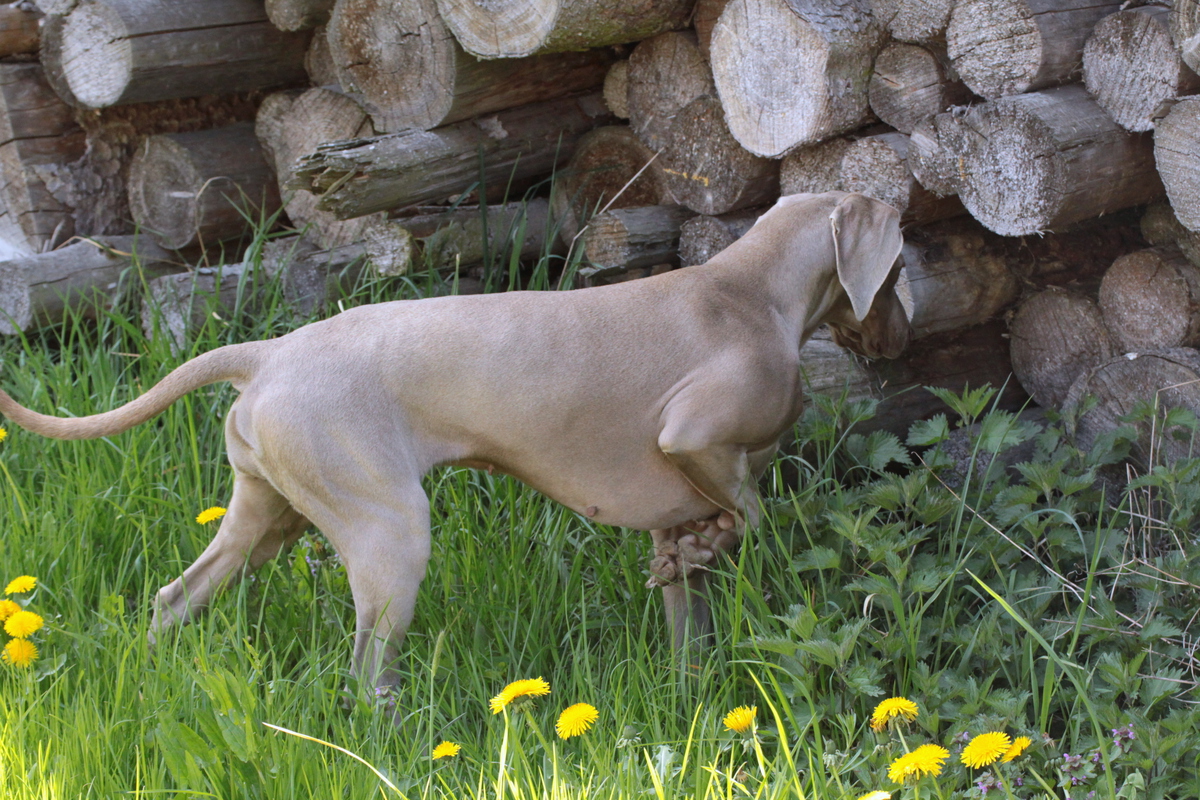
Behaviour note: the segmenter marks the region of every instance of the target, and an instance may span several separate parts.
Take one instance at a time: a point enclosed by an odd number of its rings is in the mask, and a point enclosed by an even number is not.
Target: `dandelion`
[[[432,760],[457,756],[461,749],[461,745],[448,741],[443,741],[433,749],[431,756]]]
[[[227,510],[222,507],[215,506],[204,510],[196,518],[196,522],[200,524],[206,524],[219,518],[225,515]]]
[[[0,426],[0,442],[4,441],[8,437],[8,433],[6,429]]]
[[[1032,744],[1032,740],[1028,737],[1021,736],[1016,738],[1001,759],[1001,763],[1009,763],[1024,753],[1025,750]]]
[[[577,703],[567,708],[559,715],[555,728],[558,736],[563,740],[586,733],[598,718],[598,709],[586,703]]]
[[[754,723],[757,711],[757,706],[739,706],[728,713],[723,719],[723,723],[726,728],[740,734],[747,732]]]
[[[13,639],[6,644],[0,657],[3,662],[16,667],[25,668],[29,667],[38,656],[38,651],[34,644],[24,639]]]
[[[24,575],[11,580],[4,590],[5,595],[10,595],[16,593],[27,593],[31,591],[36,587],[37,579],[32,576]]]
[[[936,776],[941,773],[944,761],[949,757],[949,751],[939,745],[927,744],[919,747],[915,750],[896,759],[888,768],[888,777],[894,782],[902,784],[911,779],[915,781],[920,779],[925,774]]]
[[[11,600],[5,599],[0,600],[0,621],[6,620],[14,614],[22,610],[22,607],[17,603]]]
[[[891,800],[891,793],[885,791],[877,790],[868,793],[857,799],[859,800]]]
[[[4,630],[11,636],[18,639],[26,639],[45,625],[42,617],[32,612],[21,610],[11,615],[4,623]]]
[[[893,697],[885,700],[878,704],[871,716],[871,728],[876,731],[882,731],[888,721],[894,718],[901,718],[908,722],[915,720],[919,712],[917,705],[913,702],[903,697]]]
[[[1006,754],[1014,743],[1007,734],[1000,732],[988,732],[974,737],[964,749],[960,757],[961,761],[969,767],[976,769],[992,764]]]
[[[489,701],[489,706],[493,714],[498,714],[511,703],[518,698],[527,696],[531,697],[542,696],[550,693],[550,686],[542,677],[535,679],[525,679],[511,682],[497,695]]]

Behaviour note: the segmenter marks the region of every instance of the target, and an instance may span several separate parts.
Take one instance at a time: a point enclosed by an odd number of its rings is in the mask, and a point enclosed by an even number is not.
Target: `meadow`
[[[1087,453],[1073,449],[1060,418],[1039,424],[995,408],[990,387],[948,395],[945,415],[914,423],[905,436],[849,430],[872,415],[871,402],[814,397],[788,448],[763,478],[764,522],[716,572],[712,601],[718,638],[712,651],[679,658],[670,649],[657,593],[646,588],[647,535],[595,525],[506,477],[452,468],[429,475],[434,553],[401,661],[406,681],[393,697],[358,688],[349,669],[354,616],[344,568],[317,531],[217,600],[207,615],[147,646],[152,595],[196,558],[220,524],[196,522],[198,513],[225,504],[231,476],[223,453],[222,422],[234,390],[217,384],[193,393],[151,422],[111,439],[58,443],[8,426],[0,450],[0,586],[22,576],[8,597],[45,623],[25,638],[38,652],[14,649],[0,666],[0,796],[14,800],[131,797],[230,798],[850,798],[1171,798],[1200,796],[1197,670],[1199,461],[1125,467],[1133,429],[1118,430]],[[44,413],[79,415],[110,409],[134,397],[191,355],[231,342],[276,336],[300,324],[277,286],[244,287],[246,302],[232,313],[214,311],[181,353],[140,329],[136,269],[126,302],[46,331],[0,341],[4,389]],[[432,272],[400,278],[366,278],[321,315],[360,303],[451,292],[455,280]],[[544,260],[530,274],[501,251],[487,280],[495,290],[521,285],[548,290],[556,267]],[[561,711],[582,702],[596,709],[594,724],[578,721],[568,739],[555,732]],[[542,678],[550,687],[514,699],[491,703],[512,682]],[[1168,435],[1191,435],[1196,420],[1176,412],[1163,421]],[[1011,469],[992,456],[1021,444],[1028,454]],[[958,463],[947,454],[951,440],[978,456]]]

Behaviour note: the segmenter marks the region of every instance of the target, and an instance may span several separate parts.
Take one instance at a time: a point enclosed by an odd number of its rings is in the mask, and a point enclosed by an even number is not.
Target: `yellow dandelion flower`
[[[443,741],[433,749],[431,756],[432,760],[457,756],[461,749],[459,744],[448,741]]]
[[[903,697],[891,697],[878,704],[871,716],[871,728],[876,731],[882,731],[890,719],[899,718],[909,722],[915,720],[919,712],[918,707],[914,702]]]
[[[1021,755],[1032,744],[1032,740],[1028,737],[1021,736],[1016,738],[1001,759],[1001,763],[1007,763],[1012,761]]]
[[[960,757],[963,764],[975,769],[991,764],[1006,754],[1012,745],[1012,741],[1007,734],[1000,732],[988,732],[974,737],[964,749]]]
[[[555,727],[558,737],[564,740],[587,732],[599,716],[597,709],[588,703],[577,703],[563,710],[556,723]]]
[[[14,579],[8,583],[4,591],[5,595],[10,595],[16,593],[27,593],[31,591],[36,587],[37,579],[32,576],[24,575]]]
[[[910,780],[914,781],[918,780],[926,774],[936,776],[941,773],[944,761],[949,757],[949,751],[937,745],[927,744],[919,747],[915,750],[896,759],[888,768],[888,778],[894,782],[902,784]]]
[[[518,698],[527,696],[531,697],[542,696],[550,693],[550,686],[542,677],[535,679],[526,679],[515,681],[509,684],[497,695],[489,701],[489,706],[493,714],[498,714],[511,703]]]
[[[6,620],[14,614],[22,610],[22,607],[17,603],[11,600],[5,599],[0,601],[0,621]]]
[[[38,651],[34,644],[24,639],[12,639],[4,647],[0,660],[7,664],[17,667],[24,668],[29,667],[38,656]]]
[[[757,707],[740,706],[729,712],[724,718],[723,723],[726,728],[737,733],[745,733],[754,724],[757,711]]]
[[[4,441],[8,437],[8,433],[6,429],[0,426],[0,442]]]
[[[25,610],[21,610],[11,615],[4,623],[4,630],[11,636],[18,639],[25,639],[42,628],[44,624],[43,618],[35,613]]]
[[[206,524],[219,518],[226,514],[227,509],[215,506],[202,511],[196,518],[196,522],[200,524]]]
[[[857,800],[891,800],[891,793],[878,790],[867,793],[859,798]]]

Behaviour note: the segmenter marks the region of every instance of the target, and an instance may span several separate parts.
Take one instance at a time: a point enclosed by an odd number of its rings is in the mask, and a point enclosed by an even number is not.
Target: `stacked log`
[[[241,262],[220,267],[200,267],[185,273],[164,275],[148,282],[148,291],[142,306],[142,326],[146,337],[153,339],[164,334],[177,351],[184,350],[189,336],[200,330],[214,314],[218,320],[231,318],[239,308],[239,301],[253,296],[243,282],[253,277],[253,264]]]
[[[901,132],[908,134],[922,121],[955,105],[963,104],[971,98],[971,93],[959,79],[950,64],[944,48],[894,42],[887,45],[876,58],[868,89],[870,107],[879,119]]]
[[[1124,255],[1115,261],[1105,275],[1100,286],[1098,301],[1103,321],[1118,352],[1138,352],[1179,347],[1194,347],[1200,344],[1200,269],[1191,263],[1175,247],[1157,247]]]
[[[628,61],[626,91],[627,113],[633,133],[653,152],[665,147],[668,133],[677,114],[699,97],[710,95],[715,91],[710,70],[693,31],[665,33],[642,42],[633,50]]]
[[[590,279],[610,277],[617,273],[637,269],[677,263],[681,225],[695,215],[689,210],[675,206],[657,205],[608,211],[593,218],[583,240],[587,263],[579,268],[580,276]]]
[[[1190,231],[1200,231],[1200,114],[1200,98],[1187,98],[1178,102],[1163,119],[1159,121],[1154,133],[1154,155],[1168,198],[1177,218]]]
[[[908,164],[910,138],[898,131],[866,137],[855,142],[847,148],[842,158],[840,189],[847,191],[860,192],[887,202],[901,212],[901,224],[926,224],[965,213],[962,204],[955,196],[942,197],[924,188],[914,177]]]

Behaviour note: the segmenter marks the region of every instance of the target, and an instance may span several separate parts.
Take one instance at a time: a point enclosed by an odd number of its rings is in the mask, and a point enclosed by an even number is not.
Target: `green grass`
[[[960,797],[980,777],[956,762],[963,738],[993,729],[1032,738],[1034,747],[1005,770],[994,797],[1174,797],[1198,795],[1194,641],[1196,464],[1152,471],[1133,489],[1146,518],[1129,515],[1130,500],[1096,481],[1129,438],[1113,437],[1099,453],[1079,454],[1054,430],[1037,433],[987,409],[988,392],[949,398],[961,414],[915,428],[910,442],[937,466],[939,442],[956,423],[984,420],[974,443],[983,451],[1037,437],[1038,451],[1018,481],[993,471],[952,494],[893,437],[845,435],[847,416],[869,414],[864,405],[818,401],[797,427],[797,445],[763,479],[766,519],[716,577],[713,603],[719,639],[713,652],[679,662],[667,645],[659,597],[644,587],[647,535],[593,524],[507,478],[452,468],[429,475],[434,553],[401,661],[406,681],[392,699],[358,689],[349,672],[354,615],[344,569],[317,532],[220,598],[206,615],[149,648],[146,637],[152,595],[197,557],[216,529],[193,520],[200,510],[225,503],[231,477],[223,454],[222,421],[234,392],[222,384],[195,392],[153,421],[109,440],[58,443],[12,428],[0,447],[0,581],[29,573],[40,580],[27,605],[47,619],[33,668],[0,667],[0,798],[179,797],[855,798],[877,788],[901,797]],[[207,323],[182,356],[143,334],[127,308],[0,345],[4,387],[19,401],[43,412],[78,415],[109,409],[136,396],[188,356],[233,341],[278,335],[296,324],[277,290],[262,303]],[[900,788],[885,777],[892,759],[926,741],[946,745],[953,753],[942,775]],[[447,291],[442,277],[365,282],[342,305]],[[911,726],[873,733],[867,723],[876,702],[897,693],[916,701],[922,713]],[[486,702],[511,680],[542,676],[553,693],[498,716]],[[562,742],[553,735],[557,712],[576,701],[595,705],[601,716],[591,732]],[[759,709],[751,738],[724,729],[723,715],[740,704]],[[444,739],[462,744],[459,757],[431,762],[431,748]],[[1138,738],[1115,745],[1111,729],[1131,724]],[[524,275],[500,252],[496,275]],[[532,283],[544,288],[551,272],[542,264]],[[277,733],[268,723],[321,741]]]

